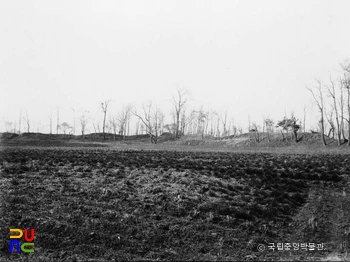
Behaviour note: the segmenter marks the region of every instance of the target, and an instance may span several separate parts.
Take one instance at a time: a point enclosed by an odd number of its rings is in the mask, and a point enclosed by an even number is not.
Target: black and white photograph
[[[350,261],[350,0],[129,0],[0,0],[0,261],[35,262],[68,261],[76,262],[129,261]]]

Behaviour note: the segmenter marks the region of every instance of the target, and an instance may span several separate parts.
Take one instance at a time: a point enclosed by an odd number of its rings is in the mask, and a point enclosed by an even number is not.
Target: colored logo
[[[21,251],[26,253],[30,253],[34,252],[34,241],[33,243],[34,237],[34,229],[30,229],[30,235],[28,229],[24,229],[24,234],[21,229],[10,228],[10,239],[14,239],[10,241],[10,252],[12,253],[14,248],[16,253],[20,253]],[[19,238],[20,239],[24,236],[25,243],[20,244]]]

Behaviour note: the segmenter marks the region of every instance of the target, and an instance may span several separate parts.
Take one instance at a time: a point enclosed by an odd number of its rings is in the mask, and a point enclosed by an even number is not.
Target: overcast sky
[[[228,108],[238,125],[246,128],[249,114],[252,121],[262,122],[262,116],[269,116],[277,120],[292,110],[301,118],[305,103],[311,116],[316,109],[305,85],[314,85],[314,77],[325,79],[339,67],[339,63],[350,56],[350,1],[328,1],[324,0],[290,1],[203,1],[176,1],[162,0],[158,1],[60,0],[36,0],[4,1],[0,1],[0,131],[4,131],[4,121],[18,121],[19,111],[27,112],[34,125],[41,126],[40,132],[48,131],[49,117],[59,105],[61,122],[72,123],[72,107],[77,111],[83,109],[90,110],[91,117],[102,118],[100,103],[111,98],[111,113],[116,112],[121,105],[131,102],[136,104],[153,100],[169,114],[171,96],[177,86],[188,89],[191,94],[190,105],[209,107],[220,112]]]

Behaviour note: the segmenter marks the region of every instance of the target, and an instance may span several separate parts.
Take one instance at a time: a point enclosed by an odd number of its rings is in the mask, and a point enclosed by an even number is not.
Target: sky
[[[111,100],[109,114],[116,114],[124,104],[132,103],[136,106],[151,101],[162,108],[166,116],[171,114],[171,98],[177,87],[188,90],[190,97],[187,109],[203,107],[215,110],[220,114],[227,110],[238,126],[248,127],[248,115],[252,122],[262,122],[263,117],[271,117],[276,121],[293,112],[302,119],[304,105],[307,109],[308,129],[316,122],[317,109],[309,92],[304,86],[315,86],[315,77],[327,82],[330,74],[336,75],[340,63],[350,57],[350,26],[350,1],[310,0],[306,1],[266,0],[227,1],[161,0],[136,1],[88,0],[16,0],[12,1],[0,1],[0,131],[5,131],[5,121],[17,122],[21,111],[23,116],[28,113],[34,131],[48,132],[50,114],[55,119],[57,108],[60,112],[60,122],[73,123],[73,109],[77,116],[84,110],[90,111],[90,119],[102,120],[101,102]]]

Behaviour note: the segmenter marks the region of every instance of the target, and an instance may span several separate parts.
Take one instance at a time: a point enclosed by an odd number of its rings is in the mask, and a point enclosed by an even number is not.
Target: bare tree
[[[19,123],[19,132],[18,132],[20,135],[21,131],[21,125],[22,113],[22,109],[20,109]]]
[[[221,121],[223,125],[223,132],[222,136],[225,136],[223,137],[227,136],[227,131],[226,127],[227,123],[227,111],[226,109],[224,116],[225,117],[220,117]]]
[[[59,107],[56,108],[57,114],[57,120],[56,124],[57,122],[56,127],[56,134],[58,134],[58,130],[60,129],[59,118]]]
[[[154,139],[154,143],[157,144],[159,135],[160,135],[159,132],[159,122],[160,118],[159,118],[162,114],[160,110],[156,108],[153,114],[154,122],[154,134],[155,132]]]
[[[343,76],[341,80],[341,83],[342,89],[346,89],[347,91],[347,109],[348,117],[346,118],[344,117],[348,124],[348,144],[350,147],[350,62],[348,61],[344,61],[341,65],[342,70],[343,72]]]
[[[326,86],[328,93],[328,95],[332,98],[333,104],[333,109],[335,113],[336,126],[337,140],[337,144],[340,145],[341,145],[341,125],[340,121],[338,108],[336,98],[336,93],[335,84],[332,78],[330,76],[330,81],[331,85],[330,86]]]
[[[323,94],[322,85],[321,81],[316,79],[316,81],[318,84],[318,86],[316,88],[318,93],[316,96],[312,89],[308,87],[306,87],[311,93],[315,101],[320,113],[320,118],[321,136],[321,140],[324,146],[326,146],[326,142],[324,132],[324,101]]]
[[[132,113],[142,122],[146,129],[146,133],[149,135],[151,143],[157,144],[159,133],[159,119],[161,114],[160,110],[156,107],[154,108],[152,104],[152,102],[150,102],[147,106],[143,105],[142,106],[142,110],[143,112],[144,113],[140,114],[134,109],[133,108]]]
[[[305,133],[306,129],[306,105],[304,105],[303,112],[303,133]]]
[[[138,135],[139,135],[140,122],[139,118],[136,123],[136,127],[135,134]]]
[[[235,124],[235,119],[232,117],[229,122],[228,127],[228,136],[232,136],[234,137],[238,134],[238,130],[236,125]]]
[[[180,132],[181,130],[181,135],[184,135],[186,132],[186,130],[188,126],[189,122],[189,118],[186,114],[185,109],[182,113],[181,120],[181,125]]]
[[[106,101],[101,103],[101,107],[104,115],[103,120],[103,137],[105,141],[105,134],[106,120],[106,116],[109,102],[111,101],[109,100]]]
[[[29,134],[30,130],[30,120],[27,112],[26,110],[26,114],[23,118],[27,125],[27,131]]]
[[[229,119],[228,123],[227,136],[229,137],[231,135],[231,131],[232,119]]]
[[[336,129],[336,127],[333,120],[333,115],[334,109],[333,107],[329,115],[327,115],[326,108],[325,109],[325,116],[330,126],[330,128],[328,134],[328,136],[329,138],[332,132],[332,138],[334,138],[334,133]]]
[[[165,114],[164,116],[163,112],[159,111],[159,133],[162,134],[164,130],[164,124]]]
[[[190,114],[190,134],[195,134],[197,130],[197,114],[195,109],[193,109]]]
[[[182,111],[184,108],[187,102],[188,92],[185,90],[177,88],[177,93],[175,98],[175,96],[171,97],[173,98],[173,104],[175,112],[175,124],[176,128],[175,133],[175,137],[178,138],[180,137],[180,119]]]
[[[261,141],[264,141],[265,135],[265,130],[266,126],[265,119],[266,119],[263,115],[263,121],[262,130],[262,134]]]
[[[98,136],[99,138],[100,128],[100,122],[96,122],[94,119],[93,121],[92,125],[93,124],[95,140]]]
[[[270,141],[270,133],[274,132],[273,131],[274,120],[273,122],[273,120],[269,118],[265,118],[264,121],[264,123],[266,127],[267,136],[269,141]]]
[[[112,129],[112,127],[110,126],[108,121],[106,121],[105,128],[105,130],[107,134],[111,133]]]
[[[254,133],[255,137],[255,141],[257,142],[261,141],[259,139],[259,132],[258,128],[259,128],[255,122],[254,122],[252,123],[251,124],[251,130],[250,128],[249,133]]]
[[[291,118],[289,120],[288,126],[292,131],[294,135],[295,142],[296,142],[300,141],[298,139],[297,132],[299,131],[300,127],[300,125],[296,123],[300,120],[296,118],[293,112],[292,111]]]
[[[52,131],[52,114],[47,117],[49,117],[50,127],[50,136],[49,136],[51,139]]]
[[[206,113],[205,116],[206,114],[205,125],[205,134],[206,134],[209,135],[207,134],[213,135],[214,131],[213,124],[213,120],[215,117],[219,117],[217,113],[214,110],[210,109],[209,110],[208,109]],[[209,124],[210,122],[211,126],[210,132],[208,131]]]
[[[85,114],[85,111],[83,111],[81,116],[80,117],[80,121],[82,136],[83,139],[85,139],[86,125],[87,127],[88,120]]]
[[[11,130],[12,122],[8,121],[5,121],[5,124],[6,132],[10,132]]]
[[[345,89],[343,85],[342,84],[342,79],[340,79],[340,86],[339,84],[340,90],[340,99],[339,103],[340,113],[340,123],[341,133],[345,144],[346,141],[347,143],[347,140],[345,136],[345,132],[344,115],[344,105],[345,107],[344,95]]]
[[[121,111],[120,111],[118,115],[118,120],[120,133],[123,137],[124,140],[127,133],[127,125],[129,121],[131,112],[132,110],[132,106],[130,105],[126,105],[128,106],[123,106]]]
[[[75,135],[75,110],[72,106],[71,108],[73,112],[73,135]]]
[[[130,123],[131,115],[129,112],[127,120],[127,136],[131,135],[130,134]]]
[[[141,121],[140,126],[140,133],[142,136],[145,128],[145,127],[143,123]]]
[[[174,136],[176,139],[176,114],[174,110],[172,110],[171,109],[170,114],[172,121],[172,123],[168,124],[167,125],[167,129],[169,129],[169,127],[172,131],[171,132]]]
[[[110,117],[109,121],[113,132],[114,141],[116,141],[116,136],[118,128],[118,122],[117,117]]]
[[[217,116],[216,127],[216,136],[219,137],[220,137],[221,132],[220,131],[220,116]]]
[[[250,115],[248,115],[248,130],[250,133],[251,128]]]
[[[228,125],[228,136],[232,136],[230,135],[232,134],[234,138],[237,134],[237,128],[235,124],[235,119],[233,118],[231,118]],[[231,131],[232,129],[232,133]]]
[[[193,112],[196,117],[196,133],[201,135],[202,139],[204,138],[205,127],[205,123],[208,122],[208,116],[209,112],[206,112],[204,111],[202,105],[199,110],[193,110]]]
[[[238,133],[238,129],[233,123],[232,127],[233,137],[236,137]]]

